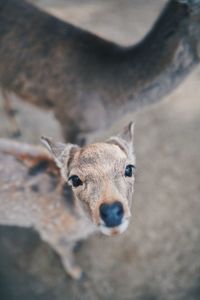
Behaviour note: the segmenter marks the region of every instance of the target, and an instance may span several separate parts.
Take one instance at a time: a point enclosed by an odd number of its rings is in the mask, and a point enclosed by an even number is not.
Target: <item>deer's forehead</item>
[[[119,163],[127,158],[127,157],[124,151],[120,149],[117,145],[113,145],[104,143],[96,143],[98,144],[93,144],[86,147],[82,149],[77,153],[76,154],[74,158],[74,162],[77,166],[96,165],[102,166],[104,165],[111,164],[119,162]]]
[[[80,154],[79,159],[80,161],[89,160],[95,160],[98,162],[100,162],[104,160],[106,161],[110,161],[124,159],[126,158],[126,156],[125,152],[120,149],[117,145],[108,144],[104,143],[97,143],[99,144],[94,144],[90,145],[85,148],[83,148]]]

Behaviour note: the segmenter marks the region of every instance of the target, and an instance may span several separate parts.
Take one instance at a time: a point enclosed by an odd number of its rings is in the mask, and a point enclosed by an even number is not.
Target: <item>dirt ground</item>
[[[77,255],[77,259],[86,273],[85,279],[77,283],[68,278],[63,270],[58,256],[51,250],[49,246],[41,242],[36,234],[30,231],[16,228],[0,227],[0,299],[5,300],[15,299],[82,300],[108,299],[123,300],[200,300],[200,156],[200,66],[172,93],[161,102],[130,116],[124,116],[122,123],[131,118],[136,120],[135,141],[137,160],[137,168],[136,191],[134,199],[132,223],[126,233],[119,237],[112,238],[96,235],[85,241]],[[143,36],[157,16],[161,8],[166,1],[152,0],[147,1],[141,0],[42,0],[34,2],[54,14],[108,38],[126,45],[137,41]],[[13,97],[14,105],[18,111],[17,119],[22,131],[21,140],[38,143],[40,135],[61,136],[59,126],[51,113],[47,114],[18,101]],[[0,137],[9,137],[11,127],[3,111],[3,105],[1,100],[0,105]],[[119,124],[113,124],[115,129]]]

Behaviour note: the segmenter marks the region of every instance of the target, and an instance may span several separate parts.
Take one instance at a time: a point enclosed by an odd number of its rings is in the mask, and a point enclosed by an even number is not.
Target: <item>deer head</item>
[[[52,154],[58,166],[65,181],[71,186],[75,200],[78,203],[86,217],[103,233],[107,235],[113,235],[124,232],[128,226],[131,214],[130,210],[134,189],[135,158],[133,144],[133,136],[134,126],[131,122],[120,134],[112,137],[105,142],[90,144],[82,148],[73,144],[66,144],[55,142],[50,138],[42,137],[43,142]]]

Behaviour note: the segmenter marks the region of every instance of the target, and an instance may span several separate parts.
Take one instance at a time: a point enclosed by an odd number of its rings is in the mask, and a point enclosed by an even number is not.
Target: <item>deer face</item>
[[[135,157],[133,151],[133,125],[131,124],[124,129],[123,133],[115,137],[110,138],[107,142],[91,144],[80,149],[77,145],[54,143],[50,139],[44,138],[54,156],[57,163],[61,170],[62,175],[71,187],[75,198],[84,213],[99,229],[103,233],[107,235],[113,235],[121,233],[128,227],[130,216],[130,210],[134,189]]]

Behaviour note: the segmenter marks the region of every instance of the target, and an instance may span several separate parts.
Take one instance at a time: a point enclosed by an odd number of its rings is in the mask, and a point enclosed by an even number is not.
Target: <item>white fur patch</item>
[[[119,226],[113,227],[106,227],[106,226],[101,224],[99,227],[100,231],[104,234],[108,236],[117,235],[123,233],[127,228],[129,224],[129,222],[127,219],[123,221]]]

